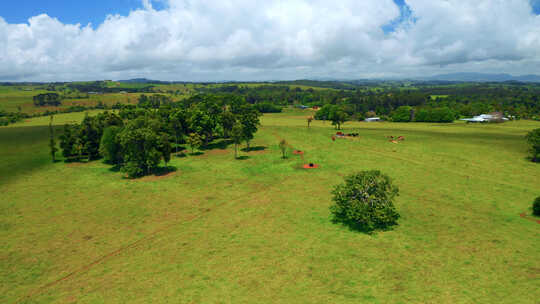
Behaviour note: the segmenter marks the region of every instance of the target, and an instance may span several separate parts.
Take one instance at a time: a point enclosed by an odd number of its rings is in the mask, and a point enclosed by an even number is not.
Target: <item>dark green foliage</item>
[[[47,93],[43,94],[40,94],[33,97],[33,101],[35,106],[57,106],[61,105],[61,99],[59,94],[55,93]]]
[[[538,216],[540,216],[540,197],[537,197],[533,203],[533,215]]]
[[[191,133],[195,133],[200,135],[206,143],[210,142],[213,138],[213,133],[216,126],[216,120],[212,118],[209,114],[203,111],[198,107],[194,107],[189,110],[188,116],[188,121],[189,129]]]
[[[124,161],[123,171],[131,178],[139,177],[153,173],[157,168],[163,154],[160,150],[161,145],[159,135],[150,126],[150,122],[141,117],[133,121],[130,121],[118,135],[119,142],[122,148]]]
[[[412,107],[408,106],[402,106],[397,109],[394,112],[392,116],[392,121],[397,122],[408,122],[412,121],[412,119],[414,111]]]
[[[332,121],[332,125],[333,125],[339,130],[341,129],[341,125],[347,121],[348,119],[348,114],[344,111],[338,108],[337,108],[333,110],[335,111],[331,111],[329,116],[329,120]]]
[[[228,111],[223,111],[225,112],[221,113],[220,119],[220,123],[222,127],[225,139],[226,138],[228,138],[231,131],[236,121],[236,117],[232,112]]]
[[[167,165],[171,158],[172,147],[170,142],[169,137],[166,133],[162,133],[160,139],[160,145],[159,149],[162,155],[162,157],[166,165]]]
[[[334,125],[338,130],[341,129],[341,125],[347,121],[349,116],[343,107],[335,105],[328,104],[323,106],[315,115],[315,119],[322,120],[328,120],[332,121],[332,125]]]
[[[159,106],[171,104],[172,101],[170,97],[164,95],[158,94],[148,96],[143,94],[139,96],[138,102],[138,106],[142,108],[150,108],[157,109],[161,107]]]
[[[419,109],[416,113],[414,121],[419,122],[425,122],[446,123],[454,122],[456,114],[449,108],[447,107],[442,107],[440,108]]]
[[[246,141],[248,145],[258,128],[260,113],[251,105],[246,103],[244,99],[232,96],[228,99],[221,96],[206,96],[198,95],[178,103],[162,105],[157,109],[152,108],[157,105],[151,97],[142,97],[141,102],[152,105],[146,108],[130,106],[122,106],[118,115],[113,113],[105,112],[93,117],[87,115],[80,125],[65,125],[61,140],[62,153],[67,161],[93,160],[103,156],[106,162],[119,166],[132,178],[154,173],[162,159],[168,164],[171,158],[171,152],[175,146],[177,151],[181,140],[183,144],[185,135],[190,134],[185,140],[191,147],[192,151],[213,140],[218,136],[233,133],[237,151],[239,142]],[[172,140],[175,144],[173,148]]]
[[[531,156],[532,161],[535,162],[540,162],[540,127],[529,132],[526,136],[527,143],[528,143],[530,147],[529,149]]]
[[[239,121],[242,125],[243,139],[246,143],[248,150],[249,148],[250,142],[254,137],[254,135],[257,131],[260,124],[260,120],[259,119],[260,113],[251,106],[246,106],[242,112],[239,117]]]
[[[99,158],[99,146],[103,130],[97,121],[96,117],[91,117],[87,115],[83,120],[81,124],[80,130],[79,137],[83,145],[83,154],[87,156],[89,160],[93,160]]]
[[[64,158],[68,161],[79,160],[80,153],[79,152],[79,138],[78,140],[79,133],[79,129],[80,129],[78,125],[73,125],[66,124],[64,127],[63,133],[60,137],[60,146],[62,150],[62,154]]]
[[[115,165],[120,165],[123,161],[122,148],[119,141],[117,135],[121,132],[121,128],[117,126],[110,126],[105,129],[102,136],[99,149],[100,153],[103,157],[105,162]]]
[[[30,116],[27,114],[18,112],[16,113],[10,113],[0,110],[0,126],[7,126],[7,125],[21,121],[23,118],[27,118]]]
[[[333,200],[335,204],[331,208],[335,221],[345,223],[353,228],[365,231],[372,231],[376,229],[385,229],[396,224],[399,216],[394,206],[393,201],[394,197],[398,195],[398,188],[392,185],[391,179],[387,176],[378,171],[363,171],[358,173],[350,175],[345,178],[345,183],[336,186],[333,192]]]
[[[173,109],[169,115],[168,124],[169,129],[171,132],[175,142],[175,148],[177,154],[178,152],[179,143],[182,137],[186,134],[187,130],[186,112],[182,109],[177,108]]]
[[[282,112],[282,108],[275,105],[271,103],[267,102],[262,102],[264,103],[257,103],[255,106],[256,109],[261,113],[280,113]]]

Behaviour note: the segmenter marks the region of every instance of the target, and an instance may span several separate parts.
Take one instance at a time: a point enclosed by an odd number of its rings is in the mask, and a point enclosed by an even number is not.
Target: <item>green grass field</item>
[[[309,130],[306,123],[307,112],[294,111],[263,116],[261,128],[252,144],[257,151],[243,152],[244,160],[233,160],[233,147],[220,146],[199,156],[174,157],[172,163],[178,170],[168,175],[129,180],[100,161],[79,164],[51,163],[48,153],[47,116],[0,128],[0,303],[461,303],[537,303],[540,298],[540,224],[520,217],[520,213],[530,213],[531,202],[540,194],[540,165],[528,162],[524,135],[531,129],[540,127],[539,122],[523,121],[489,125],[445,124],[345,123],[345,132],[359,132],[361,137],[355,140],[341,139],[332,142],[330,136],[335,132],[330,124],[316,121]],[[379,169],[393,178],[401,190],[396,202],[401,218],[395,230],[367,235],[330,222],[331,189],[349,173],[368,169]],[[283,137],[296,149],[305,151],[305,161],[320,164],[320,170],[299,170],[302,161],[295,155],[281,160],[278,143]],[[54,116],[56,124],[83,119],[84,112]],[[387,140],[389,135],[406,137],[404,142],[395,145]]]

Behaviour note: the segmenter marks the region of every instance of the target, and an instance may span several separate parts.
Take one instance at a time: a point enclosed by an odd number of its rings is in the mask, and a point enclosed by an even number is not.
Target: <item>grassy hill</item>
[[[171,161],[178,171],[166,175],[129,180],[99,161],[80,164],[51,163],[48,153],[47,118],[39,118],[0,128],[0,253],[0,303],[335,303],[533,303],[539,299],[540,265],[540,224],[519,217],[540,193],[540,166],[526,160],[525,132],[540,127],[539,122],[521,121],[490,125],[443,124],[345,123],[345,132],[359,132],[361,138],[330,140],[334,131],[329,124],[317,121],[308,130],[305,119],[309,113],[294,111],[265,116],[253,143],[254,151],[242,153],[244,160],[233,160],[233,147],[219,141],[199,156],[176,157]],[[395,205],[402,216],[395,230],[368,235],[332,223],[329,210],[332,188],[349,173],[367,169],[379,169],[393,178],[400,191]],[[297,156],[282,160],[277,143],[284,138],[295,148],[305,151],[304,161]],[[54,116],[57,124],[82,119],[83,112]],[[305,161],[321,165],[317,170],[299,169]],[[400,144],[388,142],[389,135],[406,137]]]

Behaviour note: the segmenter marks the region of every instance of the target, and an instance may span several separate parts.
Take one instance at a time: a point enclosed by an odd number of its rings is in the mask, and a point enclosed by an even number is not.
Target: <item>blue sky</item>
[[[107,15],[113,14],[128,15],[130,11],[142,7],[142,0],[93,0],[89,1],[71,0],[2,0],[0,3],[0,15],[9,23],[26,23],[29,18],[44,13],[59,20],[64,23],[73,24],[79,23],[83,25],[90,23],[95,27],[102,23],[105,19]]]

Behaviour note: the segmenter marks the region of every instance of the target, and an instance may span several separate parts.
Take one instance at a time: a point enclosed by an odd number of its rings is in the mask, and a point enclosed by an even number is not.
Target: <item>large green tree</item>
[[[391,179],[379,171],[363,171],[347,176],[344,184],[337,185],[333,192],[333,199],[335,203],[331,208],[335,220],[349,225],[355,228],[369,232],[375,229],[384,229],[396,224],[399,216],[393,203],[394,197],[398,195],[398,188],[393,185]]]
[[[123,171],[127,173],[130,178],[138,177],[151,174],[157,169],[162,157],[162,151],[160,151],[160,136],[149,126],[149,122],[143,118],[139,118],[133,121],[130,121],[118,135],[119,141],[122,147],[124,162]]]

